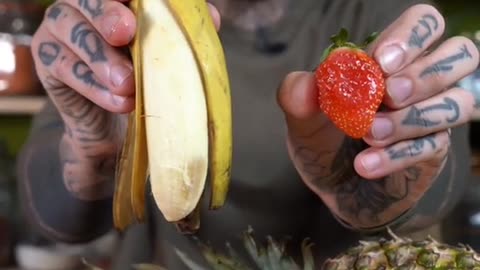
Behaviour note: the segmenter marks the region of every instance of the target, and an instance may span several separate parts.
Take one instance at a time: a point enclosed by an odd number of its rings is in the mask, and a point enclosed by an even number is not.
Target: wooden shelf
[[[44,96],[9,96],[7,97],[0,97],[0,115],[25,115],[25,114],[29,115],[34,114],[38,112],[42,109],[44,105],[48,98]]]

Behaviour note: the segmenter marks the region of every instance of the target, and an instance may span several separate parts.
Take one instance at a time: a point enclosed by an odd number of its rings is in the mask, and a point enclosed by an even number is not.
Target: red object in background
[[[36,74],[32,54],[30,50],[30,41],[41,21],[46,8],[38,3],[28,0],[7,0],[9,1],[0,0],[0,92],[0,96],[23,95],[34,95],[43,94],[44,92]]]
[[[35,95],[43,93],[42,87],[36,73],[32,56],[30,49],[30,38],[27,36],[15,36],[5,33],[0,33],[0,96],[23,95]]]

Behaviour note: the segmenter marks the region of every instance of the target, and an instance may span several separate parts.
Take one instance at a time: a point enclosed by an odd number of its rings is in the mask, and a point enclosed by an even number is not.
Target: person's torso
[[[358,240],[357,236],[337,223],[318,197],[309,191],[297,174],[289,158],[285,144],[286,132],[284,117],[276,99],[277,89],[284,77],[290,72],[300,70],[311,70],[317,65],[324,50],[330,43],[328,38],[342,27],[349,29],[354,41],[360,42],[378,27],[385,27],[386,20],[379,26],[372,9],[373,1],[351,0],[293,0],[287,15],[280,23],[269,29],[263,29],[263,34],[242,32],[227,24],[222,24],[221,38],[224,45],[232,89],[234,142],[233,151],[232,180],[226,204],[221,209],[213,211],[207,209],[208,199],[203,202],[200,231],[193,237],[179,234],[174,225],[166,223],[154,204],[150,204],[155,214],[154,228],[155,232],[155,262],[171,270],[191,269],[181,260],[177,250],[199,265],[204,262],[198,248],[197,240],[224,253],[227,241],[237,251],[242,251],[241,235],[251,226],[258,240],[265,241],[267,234],[278,239],[289,237],[291,245],[299,251],[303,238],[310,238],[315,244],[315,251],[319,259],[331,256]]]

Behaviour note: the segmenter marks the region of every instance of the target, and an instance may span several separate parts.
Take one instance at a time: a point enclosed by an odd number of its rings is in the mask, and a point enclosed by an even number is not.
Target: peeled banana
[[[126,137],[117,168],[113,213],[116,228],[123,230],[133,223],[145,221],[145,213],[146,179],[149,174],[152,196],[158,208],[168,222],[176,223],[179,228],[185,227],[198,229],[200,205],[209,179],[211,185],[209,208],[216,209],[222,206],[225,202],[229,187],[232,155],[232,123],[230,85],[223,50],[205,0],[134,0],[129,4],[137,19],[137,32],[130,49],[134,66],[136,86],[136,109],[129,117]]]

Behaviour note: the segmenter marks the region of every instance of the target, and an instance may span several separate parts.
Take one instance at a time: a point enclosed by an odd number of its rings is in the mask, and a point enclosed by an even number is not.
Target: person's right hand
[[[134,79],[133,66],[128,53],[128,46],[134,37],[136,29],[136,22],[134,14],[127,6],[127,0],[58,0],[47,9],[44,19],[33,38],[31,47],[37,73],[46,91],[59,112],[65,124],[65,133],[60,144],[60,156],[65,184],[69,191],[81,198],[89,200],[103,197],[112,190],[98,187],[103,186],[111,187],[120,147],[125,135],[125,117],[120,117],[134,109]],[[213,19],[218,30],[220,22],[219,13],[210,5]]]

